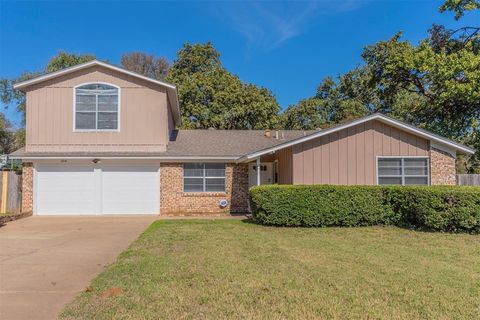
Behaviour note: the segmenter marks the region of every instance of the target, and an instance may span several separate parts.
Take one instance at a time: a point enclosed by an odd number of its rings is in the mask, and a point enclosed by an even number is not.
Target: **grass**
[[[480,236],[472,235],[416,232],[393,227],[337,228],[314,229],[265,227],[236,220],[174,220],[155,222],[109,267],[92,282],[92,291],[83,293],[67,306],[61,316],[65,319],[262,319],[473,319],[480,315]],[[124,291],[119,295],[105,298],[100,295],[108,289],[118,287]]]

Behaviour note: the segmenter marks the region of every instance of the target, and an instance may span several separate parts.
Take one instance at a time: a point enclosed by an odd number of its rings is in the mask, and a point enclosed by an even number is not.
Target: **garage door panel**
[[[104,214],[159,214],[159,183],[160,185],[158,170],[158,166],[147,166],[145,167],[104,167],[102,171],[102,210]]]
[[[48,205],[48,209],[45,209],[44,206],[39,206],[37,214],[42,215],[92,215],[96,214],[96,209],[93,203],[88,204],[83,201],[73,201],[61,201],[50,203]]]
[[[94,172],[93,168],[85,167],[60,167],[40,166],[37,168],[36,189],[36,213],[40,215],[45,214],[93,214],[97,213],[95,202],[95,189]]]

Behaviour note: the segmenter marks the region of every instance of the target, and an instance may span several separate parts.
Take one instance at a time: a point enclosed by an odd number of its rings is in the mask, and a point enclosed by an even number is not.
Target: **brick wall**
[[[431,146],[430,151],[431,180],[431,185],[456,185],[456,173],[455,158],[451,154],[435,148]]]
[[[244,213],[248,211],[248,166],[245,164],[226,164],[226,192],[188,193],[183,192],[183,163],[161,163],[160,167],[161,199],[161,214],[191,214],[214,213]],[[219,202],[222,198],[228,200],[228,206],[220,209]]]
[[[22,182],[22,194],[21,207],[21,211],[25,213],[33,213],[33,163],[23,163]]]

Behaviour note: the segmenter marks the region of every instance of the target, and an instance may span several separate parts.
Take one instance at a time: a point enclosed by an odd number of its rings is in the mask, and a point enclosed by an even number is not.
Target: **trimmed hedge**
[[[396,225],[421,229],[454,232],[461,232],[480,233],[480,187],[418,186],[355,186],[313,185],[264,185],[250,188],[250,202],[254,220],[266,225],[315,227],[338,226]]]

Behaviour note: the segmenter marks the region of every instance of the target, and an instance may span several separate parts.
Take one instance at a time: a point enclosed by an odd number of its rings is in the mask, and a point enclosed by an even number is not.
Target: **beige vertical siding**
[[[278,184],[292,184],[293,179],[292,176],[293,161],[292,156],[292,148],[285,148],[275,153],[275,158],[278,162]]]
[[[26,151],[31,152],[103,151],[144,152],[158,152],[166,150],[169,134],[169,129],[173,126],[166,91],[162,87],[131,76],[126,75],[98,66],[76,72],[32,86],[27,93],[26,124]],[[75,86],[90,82],[103,82],[112,84],[120,87],[120,113],[119,132],[74,132],[73,123],[74,111],[73,98]]]
[[[429,144],[427,140],[420,138],[378,121],[370,121],[291,147],[293,153],[291,158],[293,162],[292,173],[292,180],[294,184],[327,184],[350,185],[376,185],[376,156],[428,156]],[[280,174],[284,170],[288,171],[289,167],[281,164],[282,157],[279,157]]]

